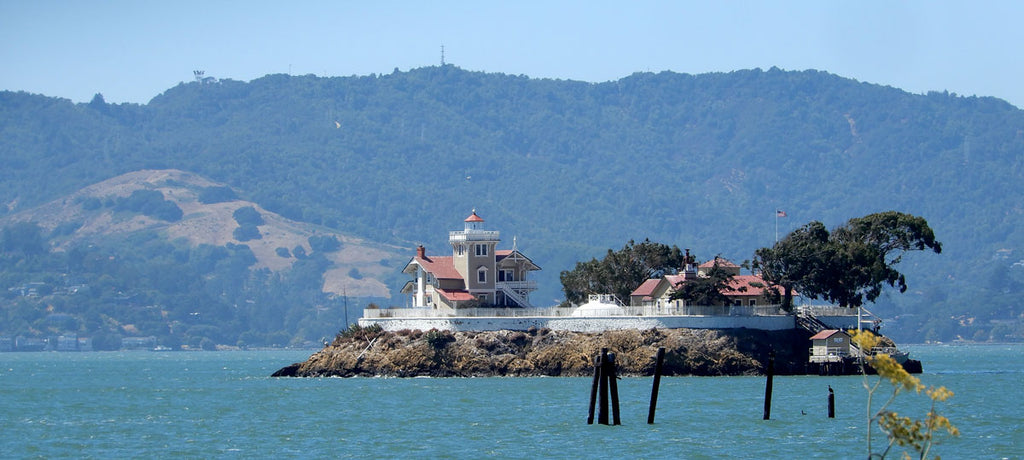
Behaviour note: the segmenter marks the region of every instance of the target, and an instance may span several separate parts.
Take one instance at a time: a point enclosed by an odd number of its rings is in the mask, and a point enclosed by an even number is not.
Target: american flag
[[[787,217],[786,211],[778,210],[776,212],[776,217]]]

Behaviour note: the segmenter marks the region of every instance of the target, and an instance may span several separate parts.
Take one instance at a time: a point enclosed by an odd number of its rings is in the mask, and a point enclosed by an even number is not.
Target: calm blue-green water
[[[59,457],[94,458],[182,457],[189,458],[339,457],[516,458],[864,458],[865,394],[860,377],[775,377],[771,421],[762,421],[764,377],[675,377],[662,379],[656,424],[646,425],[651,378],[624,378],[619,383],[623,426],[586,425],[590,378],[360,379],[277,379],[266,377],[280,367],[306,358],[310,352],[270,351],[266,352],[122,353],[0,353],[0,458]],[[963,433],[960,437],[946,440],[933,451],[947,458],[1024,458],[1024,345],[987,345],[979,346],[912,346],[912,356],[924,361],[923,383],[948,386],[957,394],[943,409]],[[926,398],[901,396],[900,412],[922,417]],[[827,384],[837,391],[837,419],[826,418]]]

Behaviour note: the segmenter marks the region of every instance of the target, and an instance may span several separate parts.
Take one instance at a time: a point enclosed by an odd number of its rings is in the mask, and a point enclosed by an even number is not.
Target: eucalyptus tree
[[[903,292],[908,289],[905,276],[894,268],[907,251],[926,250],[941,253],[942,246],[924,218],[894,211],[887,211],[853,219],[829,233],[821,222],[812,222],[794,231],[770,248],[762,248],[755,251],[754,262],[767,282],[782,289],[783,306],[791,309],[793,292],[812,298],[821,298],[844,307],[858,307],[866,301],[872,302],[878,298],[886,284]]]
[[[621,301],[626,301],[631,293],[646,280],[668,273],[675,273],[683,263],[684,255],[678,247],[655,243],[646,239],[638,244],[631,240],[619,251],[609,250],[602,260],[593,259],[586,262],[578,262],[573,270],[562,271],[560,277],[567,303],[580,303],[585,300],[588,294],[615,294]]]

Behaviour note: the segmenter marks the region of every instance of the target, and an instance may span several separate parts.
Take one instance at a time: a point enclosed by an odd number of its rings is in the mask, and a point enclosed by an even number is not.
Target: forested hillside
[[[329,78],[271,75],[247,83],[227,80],[181,83],[144,105],[106,104],[99,95],[88,105],[26,93],[0,92],[0,217],[28,209],[102,180],[137,170],[174,168],[230,185],[245,199],[281,216],[408,248],[422,242],[430,255],[447,252],[447,236],[474,207],[503,237],[507,248],[516,235],[519,248],[543,268],[534,302],[547,306],[561,298],[558,273],[633,240],[648,239],[691,249],[702,260],[721,255],[739,262],[776,240],[776,221],[780,235],[814,219],[832,226],[871,212],[894,210],[925,217],[945,246],[941,256],[907,258],[897,267],[908,275],[909,292],[885,297],[871,309],[890,319],[886,333],[903,340],[1011,339],[1021,331],[1020,295],[1024,281],[1024,209],[1020,203],[1024,165],[1024,112],[1000,100],[941,93],[918,95],[815,71],[747,70],[721,74],[638,73],[617,81],[595,84],[466,71],[450,65],[382,75]],[[776,209],[787,211],[788,217],[775,220]]]

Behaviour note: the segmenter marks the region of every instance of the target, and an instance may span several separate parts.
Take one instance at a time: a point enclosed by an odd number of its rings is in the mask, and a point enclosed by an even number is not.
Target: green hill
[[[557,273],[628,242],[645,238],[692,249],[702,260],[720,255],[740,262],[776,239],[775,209],[787,210],[788,218],[778,220],[780,234],[814,219],[832,226],[875,211],[896,210],[925,217],[945,246],[942,256],[908,256],[898,268],[907,273],[910,292],[885,297],[873,310],[889,319],[887,333],[900,340],[1009,339],[1021,337],[1020,293],[1024,284],[1021,184],[1024,171],[1024,112],[1003,101],[943,93],[915,94],[815,71],[748,70],[717,74],[638,73],[617,81],[595,84],[466,71],[450,65],[382,75],[329,78],[271,75],[248,82],[181,83],[143,105],[105,103],[99,95],[88,105],[24,93],[0,92],[0,212],[10,216],[110,178],[139,170],[178,169],[228,185],[242,198],[282,217],[405,248],[422,242],[430,253],[446,253],[447,236],[474,207],[510,243],[514,234],[520,248],[542,267],[535,303],[552,305],[560,296]],[[397,273],[405,259],[396,258],[389,268]]]

